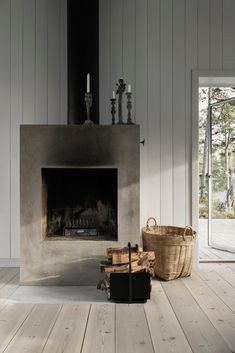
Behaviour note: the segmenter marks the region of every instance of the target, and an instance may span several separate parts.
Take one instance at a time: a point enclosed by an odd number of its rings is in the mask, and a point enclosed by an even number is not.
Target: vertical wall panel
[[[123,76],[127,84],[131,84],[132,92],[135,92],[135,0],[130,0],[126,1],[124,0],[123,3],[123,61]],[[132,112],[133,118],[135,118],[135,94],[132,94],[132,103],[133,107]],[[125,111],[125,120],[126,118],[126,108]]]
[[[60,46],[60,122],[63,124],[67,124],[68,106],[67,74],[67,0],[60,0],[60,26],[59,30]]]
[[[123,21],[123,0],[115,1],[117,0],[110,0],[110,40],[111,44],[110,51],[110,87],[111,91],[116,90],[116,84],[119,78],[123,76],[123,44],[122,40],[123,36],[122,37]],[[107,104],[107,102],[104,103]]]
[[[186,180],[185,185],[185,204],[186,220],[186,224],[191,224],[191,219],[192,203],[191,196],[192,178],[191,167],[192,163],[191,156],[191,138],[192,134],[191,113],[191,106],[192,84],[191,80],[192,74],[192,69],[197,69],[198,62],[197,61],[197,55],[198,51],[197,42],[197,0],[186,1],[186,60],[185,64],[186,76],[186,91],[185,102],[186,116],[185,120],[186,142],[185,154],[186,158],[185,163],[185,176]]]
[[[135,70],[136,87],[132,87],[136,100],[135,104],[137,121],[141,128],[141,137],[146,137],[146,144],[141,150],[141,226],[149,215],[155,215],[161,223],[183,225],[191,223],[192,202],[191,197],[192,190],[191,121],[191,109],[192,91],[191,82],[192,70],[213,69],[234,69],[235,65],[235,23],[234,19],[235,7],[235,0],[124,0],[120,1],[106,0],[106,7],[111,4],[109,16],[104,8],[104,0],[100,0],[100,22],[110,22],[110,43],[107,39],[109,35],[107,32],[100,34],[100,48],[107,50],[102,55],[108,61],[107,66],[111,67],[110,77],[111,87],[116,79],[116,75],[121,71],[123,62],[123,76],[131,79]],[[100,100],[100,107],[105,111],[107,103]],[[131,42],[134,34],[136,43]],[[105,89],[100,86],[102,95]]]
[[[172,99],[173,109],[173,131],[172,129],[173,137],[173,224],[180,226],[185,226],[185,197],[181,197],[185,195],[185,142],[185,136],[186,132],[185,125],[185,81],[185,0],[174,0],[173,3],[173,78],[173,95]]]
[[[161,190],[160,198],[161,202],[161,224],[172,224],[173,218],[173,205],[172,201],[173,189],[173,162],[172,147],[173,149],[172,140],[172,113],[173,109],[172,100],[172,65],[173,67],[172,58],[172,0],[161,0],[161,49],[160,47],[161,55],[161,125],[160,129],[161,135]]]
[[[10,197],[11,205],[11,258],[19,258],[19,243],[20,223],[19,206],[20,202],[19,197],[20,188],[19,157],[19,151],[20,147],[19,140],[19,125],[22,124],[22,43],[23,35],[22,37],[23,0],[11,0],[11,78],[11,134],[10,138],[11,146],[11,199]]]
[[[48,8],[48,124],[56,124],[60,123],[61,119],[60,112],[60,89],[61,91],[60,83],[60,60],[61,56],[60,47],[60,0],[47,0]]]
[[[23,124],[31,124],[35,123],[35,59],[36,61],[35,54],[35,0],[23,0]]]
[[[198,67],[201,69],[209,69],[210,65],[210,11],[210,4],[209,0],[198,0]]]
[[[110,124],[111,120],[110,107],[110,100],[114,87],[110,88],[110,76],[111,78],[110,68],[111,64],[110,59],[110,35],[111,37],[110,28],[110,0],[100,0],[99,7],[99,53],[99,80],[100,114],[100,120],[101,124]]]
[[[148,154],[148,148],[149,142],[147,133],[148,131],[148,107],[147,103],[148,91],[148,80],[147,82],[148,74],[148,58],[147,54],[148,52],[147,23],[148,18],[147,9],[147,1],[136,0],[136,23],[138,24],[136,27],[136,36],[135,40],[136,50],[136,88],[135,92],[136,98],[136,121],[140,126],[140,136],[146,140],[146,145],[140,147],[140,222],[141,226],[145,225],[148,214],[148,192],[147,194],[148,186],[148,162],[147,158]]]
[[[160,157],[161,145],[160,122],[160,114],[161,110],[160,93],[161,86],[160,77],[160,0],[149,0],[148,5],[148,84],[148,145],[146,146],[148,149],[148,216],[155,216],[160,221],[161,216],[160,197],[159,197],[161,188],[160,181]]]
[[[48,103],[47,70],[47,57],[48,53],[47,30],[47,0],[36,0],[36,53],[35,68],[36,72],[35,83],[35,123],[40,124],[47,123],[48,119]]]
[[[11,131],[10,122],[10,98],[11,94],[10,85],[10,65],[11,61],[10,50],[10,1],[6,0],[2,0],[0,3],[0,46],[1,50],[0,59],[0,163],[0,218],[0,258],[6,258],[10,257],[10,180],[10,135]]]
[[[222,33],[223,27],[222,29],[223,21],[223,5],[221,0],[210,0],[210,68],[213,69],[222,69],[223,53]]]
[[[223,69],[234,69],[235,67],[235,47],[234,43],[235,33],[235,23],[234,19],[235,7],[235,1],[233,0],[223,0]]]
[[[1,201],[0,210],[0,258],[10,259],[19,258],[20,220],[19,211],[19,128],[20,124],[48,123],[47,116],[48,79],[50,92],[50,116],[53,123],[67,122],[67,18],[66,0],[50,1],[52,0],[1,0],[0,5],[0,45],[1,49],[0,62],[0,167],[0,197]],[[50,30],[48,34],[48,10],[50,10]],[[48,77],[48,63],[52,69]],[[48,36],[52,45],[49,49]],[[48,57],[48,48],[50,52]]]

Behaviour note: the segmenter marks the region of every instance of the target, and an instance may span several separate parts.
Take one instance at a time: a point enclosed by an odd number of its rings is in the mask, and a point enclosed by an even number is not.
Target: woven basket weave
[[[159,277],[166,280],[171,280],[180,277],[185,277],[190,276],[192,268],[192,264],[193,250],[196,237],[196,232],[189,226],[184,228],[180,227],[166,226],[159,226],[153,217],[150,217],[145,228],[144,227],[142,232],[143,240],[143,247],[145,251],[155,251],[155,274]],[[152,219],[156,223],[152,226],[148,225]]]

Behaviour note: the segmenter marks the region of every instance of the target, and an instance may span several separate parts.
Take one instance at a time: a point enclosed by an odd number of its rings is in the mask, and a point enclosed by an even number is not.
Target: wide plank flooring
[[[153,279],[151,298],[146,304],[89,303],[79,302],[68,304],[64,303],[48,304],[44,301],[36,303],[18,303],[11,300],[19,287],[19,269],[0,269],[0,352],[13,353],[17,352],[34,353],[124,353],[230,353],[235,351],[235,264],[231,263],[208,264],[204,263],[195,269],[190,277],[167,282]]]

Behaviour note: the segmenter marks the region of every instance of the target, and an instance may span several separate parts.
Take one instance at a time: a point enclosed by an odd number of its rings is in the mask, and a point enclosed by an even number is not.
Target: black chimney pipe
[[[87,73],[90,73],[90,88],[93,100],[91,110],[91,120],[98,125],[99,121],[99,0],[87,0],[83,1],[73,0],[68,0],[67,4],[68,18],[68,103],[68,124],[83,124],[86,119],[86,107],[84,98],[86,90],[86,83]]]

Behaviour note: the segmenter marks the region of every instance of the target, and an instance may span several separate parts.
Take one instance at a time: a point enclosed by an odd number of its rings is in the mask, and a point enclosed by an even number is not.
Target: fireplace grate
[[[64,236],[69,236],[82,237],[86,236],[91,237],[95,237],[99,234],[98,233],[96,228],[87,228],[69,227],[64,227],[64,233],[63,231]]]

